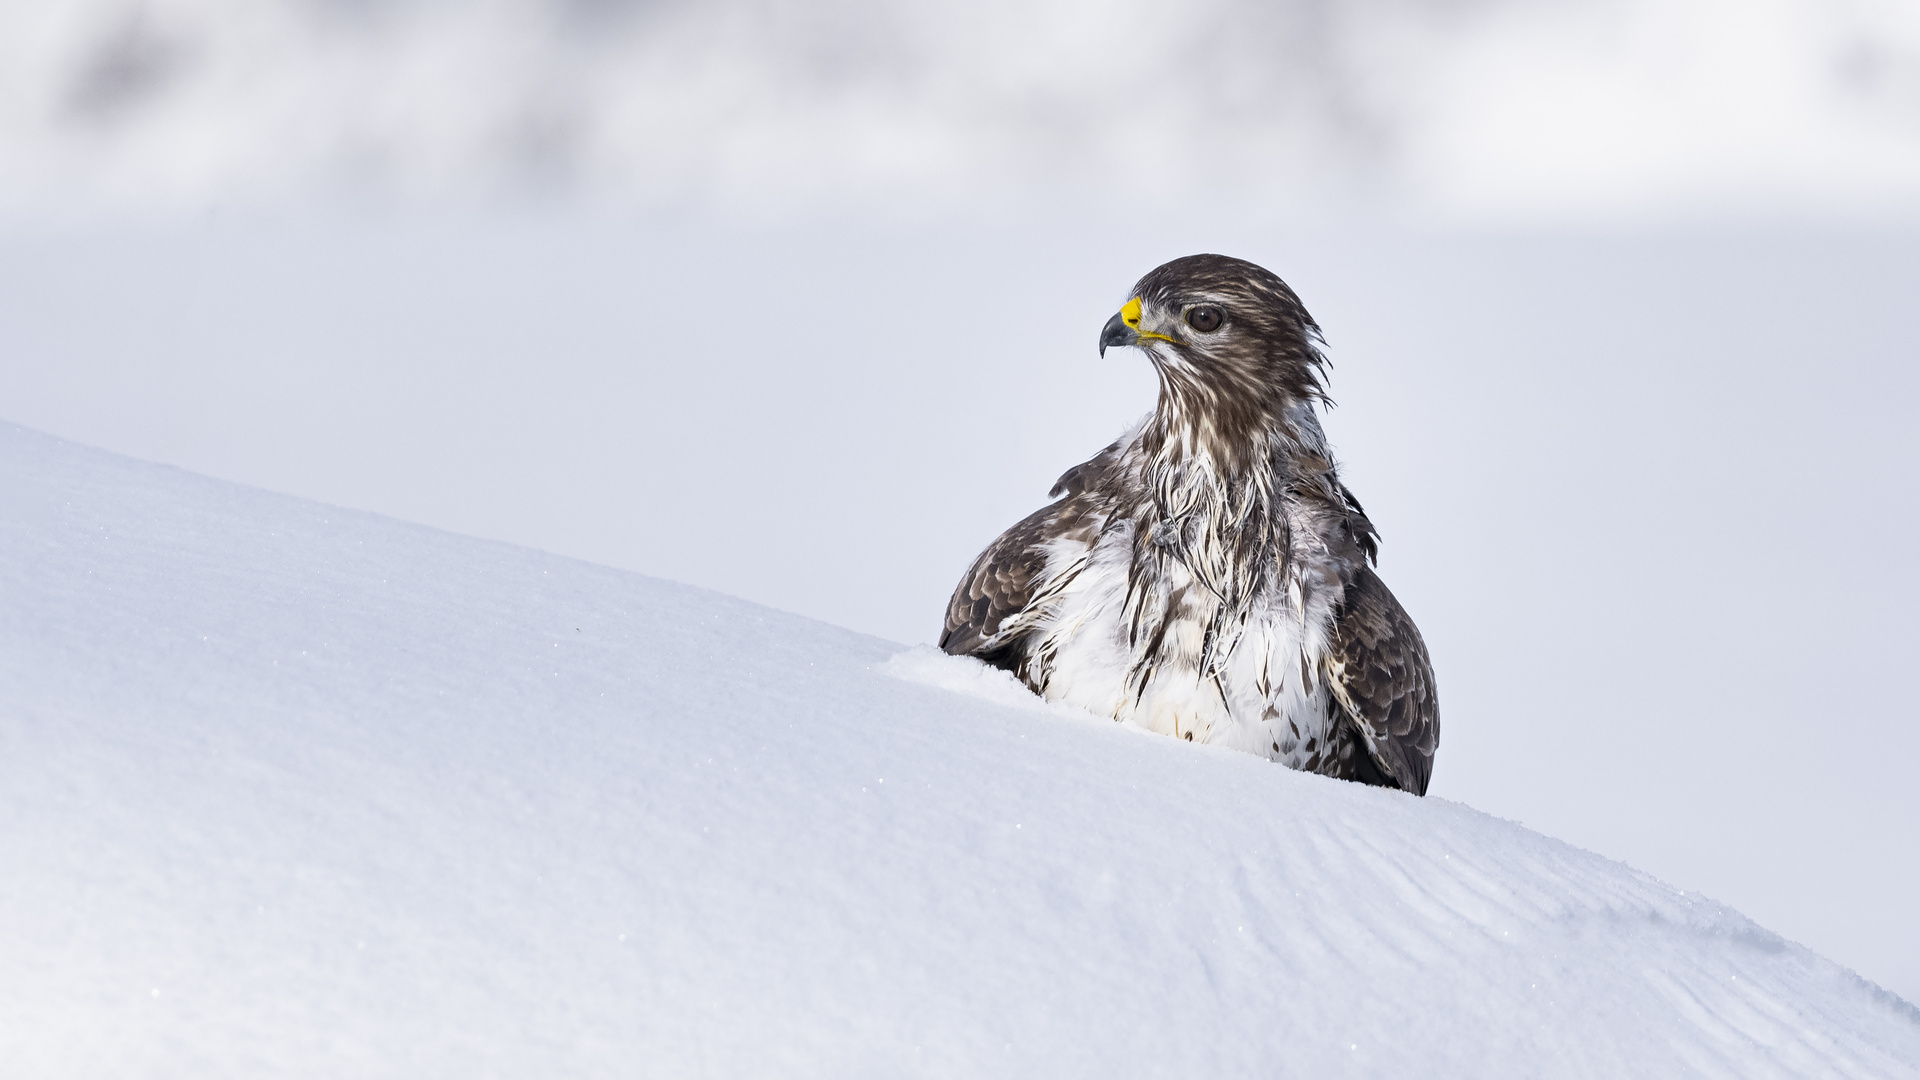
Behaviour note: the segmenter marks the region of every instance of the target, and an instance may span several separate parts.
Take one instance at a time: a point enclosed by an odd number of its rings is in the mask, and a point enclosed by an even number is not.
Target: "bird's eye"
[[[1185,315],[1185,321],[1193,328],[1203,333],[1210,333],[1219,329],[1224,321],[1224,314],[1219,308],[1211,305],[1201,305],[1189,309]]]

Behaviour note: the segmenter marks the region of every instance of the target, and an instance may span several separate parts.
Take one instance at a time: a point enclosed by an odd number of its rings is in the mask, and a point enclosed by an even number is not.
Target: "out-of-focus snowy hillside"
[[[0,1016],[0,1054],[17,1076],[820,1075],[1920,1075],[1920,1010],[1716,903],[1460,805],[1297,775],[1244,756],[1153,738],[1024,700],[975,667],[691,588],[222,483],[0,426]]]
[[[1192,0],[1176,9],[1142,0],[1008,0],[907,4],[860,0],[144,0],[0,3],[0,215],[114,206],[194,211],[205,205],[268,203],[316,192],[463,198],[512,192],[573,193],[620,203],[981,209],[1031,197],[1128,211],[1128,219],[1281,218],[1377,211],[1490,220],[1781,213],[1913,220],[1920,172],[1920,16],[1900,0],[1595,0],[1551,5],[1510,0]]]

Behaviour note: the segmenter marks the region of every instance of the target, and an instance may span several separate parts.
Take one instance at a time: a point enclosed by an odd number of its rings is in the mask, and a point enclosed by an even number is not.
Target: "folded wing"
[[[1077,537],[1088,545],[1104,520],[1112,497],[1101,490],[1122,446],[1117,442],[1096,457],[1067,471],[1049,493],[1058,499],[1005,531],[981,554],[960,581],[950,601],[939,646],[950,655],[970,655],[1025,678],[1026,636],[1037,614],[1034,607],[1053,541]]]
[[[1376,574],[1363,565],[1350,584],[1335,622],[1327,659],[1335,721],[1348,724],[1367,760],[1353,762],[1360,780],[1394,786],[1423,796],[1427,788],[1440,729],[1434,678],[1424,642],[1411,619]]]

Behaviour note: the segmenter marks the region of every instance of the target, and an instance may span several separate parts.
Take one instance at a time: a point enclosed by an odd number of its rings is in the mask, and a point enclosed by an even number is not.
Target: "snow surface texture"
[[[1723,906],[1466,807],[1292,773],[1247,756],[1160,739],[1022,699],[997,673],[691,588],[222,483],[0,427],[0,1017],[0,1055],[11,1076],[1045,1075],[1920,1076],[1920,1010]]]

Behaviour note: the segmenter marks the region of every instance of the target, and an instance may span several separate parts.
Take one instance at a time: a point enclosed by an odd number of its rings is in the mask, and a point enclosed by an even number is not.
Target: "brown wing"
[[[957,586],[949,605],[939,647],[951,655],[974,655],[989,663],[1017,671],[1019,657],[1012,654],[1019,635],[1000,633],[1007,622],[1025,611],[1031,601],[1036,578],[1046,564],[1044,544],[1052,532],[1058,508],[1051,505],[1027,517],[1001,535],[976,560]]]
[[[958,585],[950,601],[939,646],[949,654],[975,656],[991,664],[1022,674],[1026,642],[1021,617],[1033,604],[1038,579],[1046,566],[1048,542],[1059,538],[1096,533],[1103,516],[1098,509],[1107,501],[1101,490],[1121,447],[1118,441],[1094,458],[1071,469],[1061,477],[1049,494],[1062,497],[1008,529],[979,556]]]
[[[1335,621],[1328,656],[1335,720],[1349,723],[1362,753],[1355,753],[1350,778],[1425,795],[1440,731],[1435,684],[1426,648],[1416,626],[1379,577],[1369,568],[1361,566],[1348,588]]]

